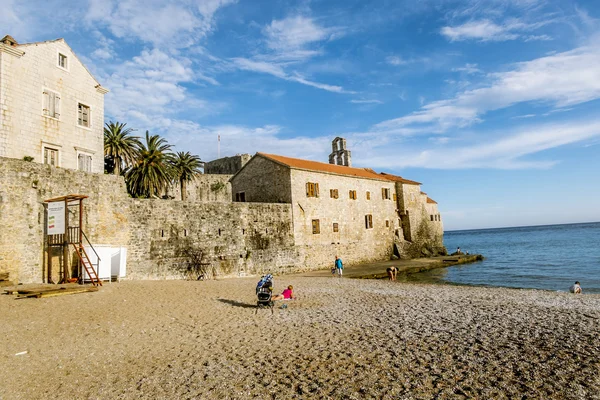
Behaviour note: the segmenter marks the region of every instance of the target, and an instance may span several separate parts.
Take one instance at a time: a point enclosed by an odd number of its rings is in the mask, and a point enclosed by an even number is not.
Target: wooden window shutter
[[[394,192],[393,197],[393,201],[397,201],[397,196]]]
[[[88,127],[89,127],[89,107],[83,106],[82,109],[82,118],[83,126]]]
[[[49,115],[50,107],[50,96],[48,91],[44,89],[43,94],[43,115]]]
[[[319,197],[319,184],[317,183],[313,184],[315,185],[315,197]]]
[[[385,188],[382,188],[382,199],[385,199]]]
[[[56,93],[54,95],[54,115],[53,115],[55,118],[59,118],[60,116],[60,95]]]
[[[307,182],[306,185],[306,193],[307,197],[310,197],[310,182]]]

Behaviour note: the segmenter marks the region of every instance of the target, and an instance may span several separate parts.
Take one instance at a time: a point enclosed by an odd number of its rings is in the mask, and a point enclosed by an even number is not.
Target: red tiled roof
[[[434,204],[438,204],[437,202],[432,199],[428,197],[427,198],[427,203]]]
[[[284,165],[291,168],[322,172],[330,173],[349,176],[353,176],[363,178],[381,180],[388,180],[388,179],[376,173],[363,168],[356,168],[337,165],[313,161],[262,153],[256,153],[258,155]]]
[[[381,172],[380,175],[389,180],[399,182],[404,184],[417,185],[421,185],[421,183],[403,178],[399,176],[394,175]]]

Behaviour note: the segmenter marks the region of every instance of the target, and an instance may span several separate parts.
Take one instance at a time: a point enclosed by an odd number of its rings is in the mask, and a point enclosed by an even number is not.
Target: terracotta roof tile
[[[427,198],[427,203],[434,204],[438,204],[437,202],[432,199],[428,197]]]
[[[381,172],[380,175],[389,180],[403,183],[404,184],[417,185],[421,185],[421,183],[403,178],[399,176],[394,175]]]
[[[256,154],[291,168],[344,175],[370,179],[383,180],[388,180],[387,178],[363,168],[356,168],[337,165],[313,161],[262,153],[258,153]]]

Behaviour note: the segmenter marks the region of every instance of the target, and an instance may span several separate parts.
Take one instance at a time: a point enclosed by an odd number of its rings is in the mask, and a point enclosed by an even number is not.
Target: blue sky
[[[422,189],[439,202],[446,230],[593,221],[600,221],[600,4],[595,0],[492,0],[304,1],[212,0],[91,0],[78,2],[76,7],[66,0],[28,1],[1,0],[0,27],[20,42],[39,41],[63,37],[110,92],[105,98],[106,120],[117,120],[139,130],[165,135],[177,150],[190,151],[209,161],[217,157],[217,135],[221,134],[221,156],[260,151],[327,162],[333,137],[346,137],[356,166],[373,168],[423,182]]]

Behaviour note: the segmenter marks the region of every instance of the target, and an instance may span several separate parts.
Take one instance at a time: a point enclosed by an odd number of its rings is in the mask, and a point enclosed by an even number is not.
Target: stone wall
[[[204,172],[207,174],[223,174],[232,175],[238,172],[252,157],[250,154],[239,154],[234,156],[222,158],[205,163],[204,168]]]
[[[290,169],[265,158],[257,154],[242,170],[231,179],[233,200],[238,193],[245,193],[245,202],[278,203],[292,203],[290,180]]]
[[[45,211],[44,200],[68,194],[84,194],[90,197],[84,201],[85,212],[84,219],[84,230],[92,242],[118,246],[127,245],[130,232],[128,223],[130,201],[122,177],[99,174],[92,174],[13,159],[0,158],[0,270],[9,272],[11,280],[22,282],[39,282],[43,281]]]
[[[185,201],[192,202],[231,202],[232,198],[231,185],[229,181],[232,175],[202,174],[193,181],[186,184],[187,197]],[[181,191],[179,182],[177,182],[168,190],[168,195],[175,200],[181,200]]]
[[[44,200],[68,194],[82,194],[90,196],[84,202],[84,230],[93,244],[128,248],[127,279],[155,279],[181,277],[180,269],[186,261],[185,250],[191,248],[205,252],[204,260],[218,276],[236,276],[266,272],[288,272],[304,268],[303,260],[294,245],[290,204],[256,204],[224,202],[195,202],[152,199],[133,199],[128,196],[122,176],[92,174],[7,158],[0,158],[0,271],[10,272],[10,280],[24,283],[41,282],[46,279],[44,242],[45,214]],[[61,257],[60,248],[53,252],[53,279],[59,281],[58,266]],[[73,252],[68,256],[72,263]]]
[[[143,199],[135,199],[131,208],[130,228],[133,234],[129,245],[128,262],[135,265],[135,269],[129,268],[128,277],[134,279],[157,279],[178,277],[187,260],[185,254],[187,249],[201,250],[205,256],[204,260],[221,276],[243,276],[249,274],[288,272],[294,269],[297,259],[293,241],[291,222],[291,210],[289,205],[279,204],[219,203],[193,203]]]
[[[43,163],[44,146],[58,151],[58,165],[64,168],[78,169],[78,154],[85,154],[92,157],[91,171],[102,173],[104,167],[103,150],[104,96],[102,88],[95,88],[98,84],[63,40],[49,42],[20,45],[15,48],[25,53],[21,56],[1,52],[0,77],[0,156],[21,159],[25,156],[33,157],[35,162]],[[59,115],[55,118],[44,115],[43,93],[46,89],[55,92],[59,95]],[[90,107],[90,127],[78,126],[78,106],[79,102]],[[58,67],[58,52],[67,56],[68,70]]]

